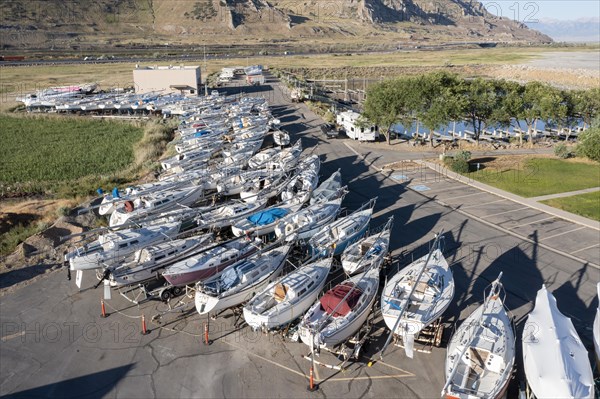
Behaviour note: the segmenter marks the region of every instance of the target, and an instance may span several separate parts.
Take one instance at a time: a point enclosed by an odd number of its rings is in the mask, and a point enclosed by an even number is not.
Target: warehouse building
[[[136,93],[146,93],[159,91],[163,93],[179,93],[193,95],[199,95],[201,87],[201,75],[199,66],[154,66],[142,67],[137,65],[133,72],[133,79]]]

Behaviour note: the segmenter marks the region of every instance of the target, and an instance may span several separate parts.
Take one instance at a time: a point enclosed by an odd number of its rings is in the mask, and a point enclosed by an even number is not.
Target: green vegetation
[[[597,164],[578,162],[547,158],[531,158],[519,165],[503,170],[491,170],[485,167],[480,171],[469,173],[468,177],[481,182],[524,197],[533,197],[551,194],[573,191],[600,186],[600,170]]]
[[[12,253],[19,244],[29,237],[40,232],[48,227],[47,223],[39,222],[28,224],[29,225],[18,224],[5,233],[0,234],[0,257]]]
[[[600,113],[600,87],[584,91],[567,92],[539,82],[531,82],[524,84],[501,80],[467,79],[445,72],[435,72],[418,76],[409,76],[381,82],[370,87],[367,91],[367,98],[364,105],[364,116],[381,127],[389,142],[389,129],[395,122],[409,128],[418,119],[430,132],[430,142],[432,138],[432,131],[452,121],[467,119],[473,127],[474,136],[477,141],[485,128],[491,126],[514,127],[524,131],[531,131],[536,128],[539,121],[558,128],[573,128],[581,116],[586,122]],[[519,141],[522,145],[522,134]]]
[[[128,182],[135,178],[136,174],[144,172],[155,167],[154,161],[160,157],[166,149],[166,143],[172,139],[172,126],[156,122],[147,122],[145,129],[142,125],[136,126],[131,123],[76,118],[40,117],[17,117],[0,115],[0,140],[3,144],[0,150],[0,197],[41,194],[64,198],[90,195],[99,187],[110,187]]]
[[[600,221],[600,191],[596,191],[594,192],[567,197],[558,198],[542,201],[544,204],[583,216],[592,219]]]
[[[590,159],[595,161],[600,162],[600,126],[597,125],[581,133],[578,138],[577,153],[579,156],[586,157]]]
[[[562,159],[566,159],[572,156],[572,154],[569,148],[564,142],[562,142],[555,145],[553,151],[554,149],[554,154],[558,157]]]

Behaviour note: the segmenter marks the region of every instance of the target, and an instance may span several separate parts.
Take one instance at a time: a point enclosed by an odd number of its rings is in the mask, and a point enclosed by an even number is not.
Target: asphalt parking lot
[[[91,289],[96,279],[87,273],[81,293],[60,269],[0,300],[0,375],[0,394],[15,397],[107,397],[111,398],[186,397],[347,397],[436,398],[444,384],[445,348],[434,348],[430,354],[417,353],[414,359],[407,359],[400,348],[389,348],[383,361],[367,366],[388,334],[380,318],[375,317],[371,343],[365,348],[359,361],[349,363],[344,372],[325,368],[317,368],[318,392],[307,392],[309,362],[301,357],[309,352],[306,346],[277,335],[264,335],[252,332],[248,327],[235,325],[235,316],[230,312],[208,323],[211,345],[202,344],[205,320],[194,311],[165,313],[159,325],[151,316],[168,309],[157,301],[134,306],[115,293],[107,303],[108,318],[100,318],[101,289]],[[483,289],[502,271],[507,306],[515,316],[519,341],[525,317],[532,308],[537,290],[544,284],[556,296],[559,309],[571,318],[585,345],[592,351],[592,323],[598,303],[595,284],[600,278],[598,255],[598,231],[578,226],[439,176],[429,169],[411,166],[399,171],[380,172],[382,160],[372,153],[363,152],[353,142],[351,149],[343,139],[326,139],[318,128],[321,122],[304,104],[291,104],[277,85],[265,85],[255,94],[267,96],[284,128],[296,138],[302,138],[304,147],[322,156],[321,177],[326,178],[339,168],[350,191],[343,205],[351,211],[373,197],[378,196],[372,227],[382,224],[393,214],[395,219],[391,245],[395,261],[385,272],[389,273],[426,253],[434,233],[443,229],[445,233],[445,251],[456,281],[456,295],[443,320],[447,326],[444,341],[451,335],[454,325],[460,322],[483,301]],[[521,377],[519,370],[521,352],[517,351],[517,368],[510,392],[515,393]],[[323,351],[318,360],[333,364],[338,360]],[[142,313],[151,332],[146,335],[140,335]]]

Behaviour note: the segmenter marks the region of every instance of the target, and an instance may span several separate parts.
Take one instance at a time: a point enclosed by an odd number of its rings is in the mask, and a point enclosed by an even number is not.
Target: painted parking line
[[[550,217],[543,218],[532,222],[525,223],[511,227],[508,227],[509,231],[510,230],[520,227],[530,225],[541,222],[546,220],[555,219],[559,219],[554,216],[550,216]]]
[[[528,209],[532,209],[526,206],[524,207],[518,208],[501,212],[489,215],[482,215],[487,218],[497,216],[504,214],[518,211]]]
[[[463,198],[472,196],[477,195],[484,194],[488,194],[482,191],[479,191],[479,192],[467,194],[464,195],[451,197],[447,198],[443,198],[444,201],[449,201],[451,200]]]
[[[572,252],[572,254],[583,251],[594,248],[595,247],[600,246],[600,244],[596,243],[596,244],[591,245],[587,247],[577,250]]]
[[[384,362],[378,362],[375,364],[380,364],[388,367],[400,373],[391,375],[368,376],[360,377],[335,377],[322,379],[328,382],[341,382],[353,380],[391,379],[398,378],[414,377],[415,374]],[[240,346],[223,340],[223,343],[242,351],[248,355],[262,360],[270,364],[294,374],[308,379],[309,375],[303,373],[260,355]],[[317,375],[317,382],[322,381]],[[318,373],[318,368],[314,370]]]
[[[410,179],[405,175],[403,174],[394,174],[390,177],[392,177],[392,179],[399,181],[406,181]]]
[[[547,237],[542,238],[540,241],[546,240],[566,234],[579,230],[583,229],[586,227],[584,226],[580,226],[573,229],[560,233],[555,234]]]
[[[489,202],[485,202],[467,206],[460,208],[463,209],[463,210],[481,206],[483,205],[487,205],[505,201],[508,201],[505,199],[500,199],[498,200],[497,200]]]

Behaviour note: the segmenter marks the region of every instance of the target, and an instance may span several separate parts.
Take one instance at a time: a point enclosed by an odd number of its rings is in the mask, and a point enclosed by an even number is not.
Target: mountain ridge
[[[46,45],[62,48],[90,45],[110,45],[140,42],[167,41],[176,43],[262,41],[306,41],[311,39],[337,41],[393,42],[420,41],[426,42],[445,41],[477,41],[519,43],[545,43],[553,41],[549,37],[514,21],[493,16],[478,1],[444,0],[337,0],[330,1],[318,0],[297,1],[277,0],[75,0],[68,2],[57,0],[31,1],[33,2],[4,2],[0,4],[0,47],[6,49],[18,47],[28,48]]]

